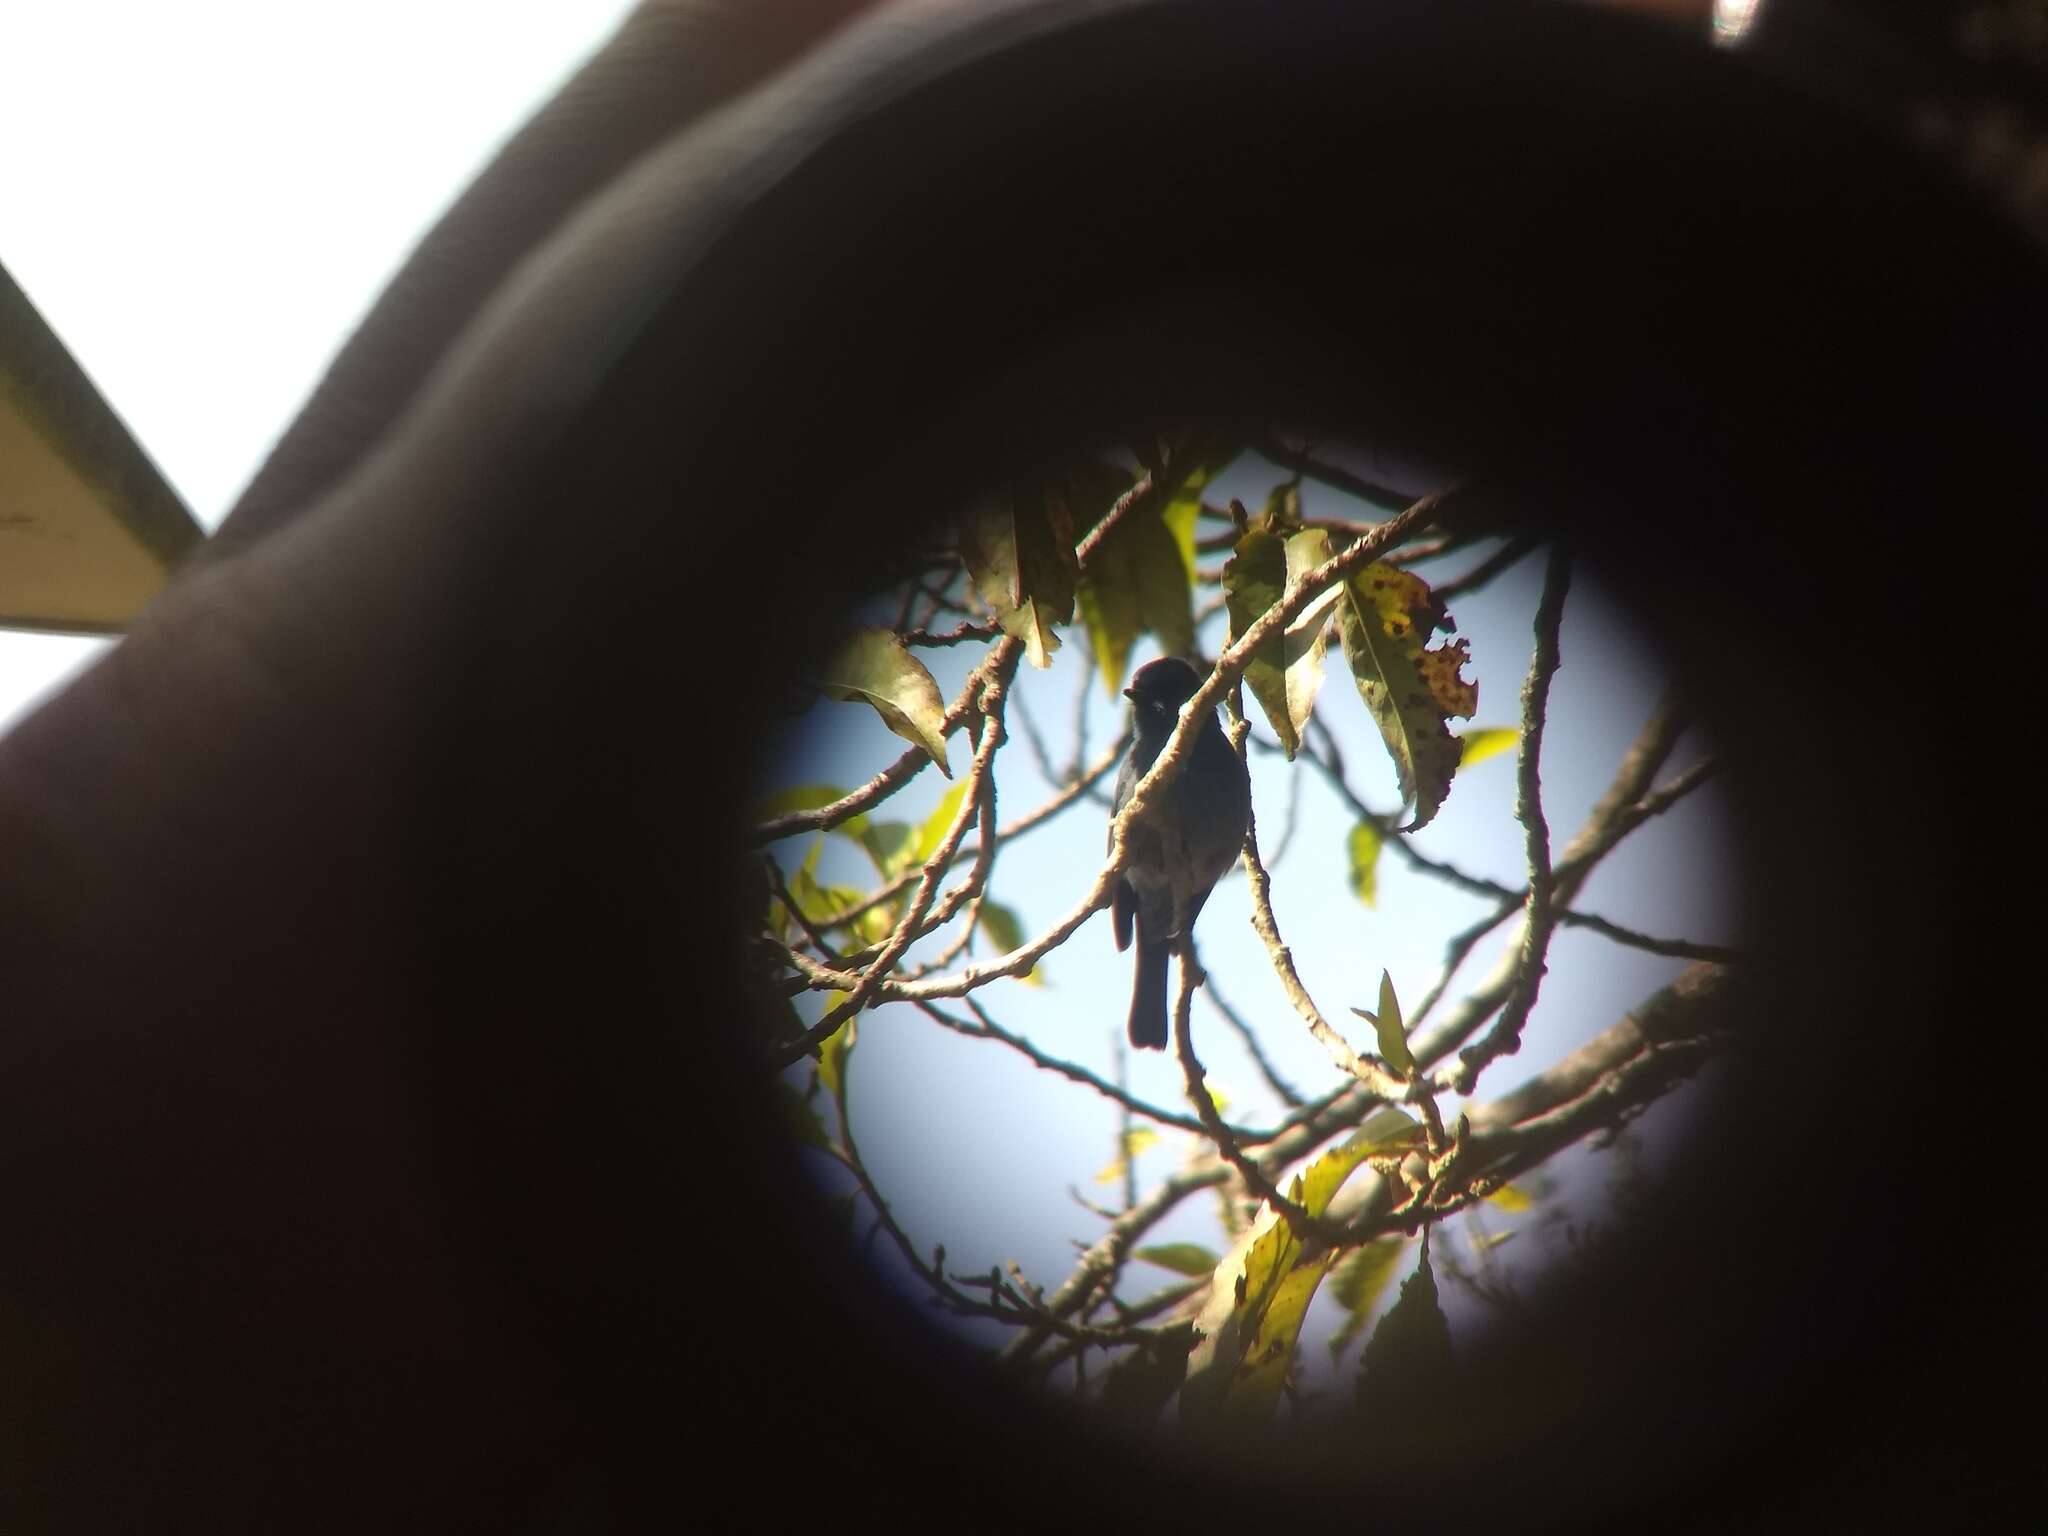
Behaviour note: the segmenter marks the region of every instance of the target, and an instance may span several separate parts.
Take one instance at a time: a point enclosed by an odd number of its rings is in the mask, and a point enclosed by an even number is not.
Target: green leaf
[[[1174,499],[1161,511],[1161,519],[1174,541],[1186,572],[1189,589],[1192,594],[1197,572],[1196,528],[1202,509],[1201,498],[1197,494]]]
[[[1376,561],[1346,583],[1337,611],[1340,637],[1356,686],[1379,728],[1395,767],[1404,799],[1414,805],[1414,817],[1401,831],[1414,831],[1431,821],[1447,795],[1462,749],[1447,725],[1452,716],[1469,718],[1477,706],[1477,686],[1463,678],[1461,670],[1468,660],[1467,642],[1461,638],[1432,649],[1426,645],[1434,628],[1449,624],[1420,576]]]
[[[1022,947],[1026,941],[1025,929],[1017,914],[1010,908],[984,898],[979,909],[979,926],[999,953],[1007,953]],[[1045,984],[1041,966],[1035,965],[1019,979],[1027,984],[1037,986]]]
[[[925,863],[938,851],[959,813],[969,782],[964,780],[956,784],[945,794],[919,827],[915,844],[905,866]]]
[[[1270,1203],[1259,1211],[1215,1270],[1210,1295],[1196,1319],[1197,1342],[1191,1354],[1181,1396],[1181,1421],[1193,1427],[1217,1425],[1229,1404],[1234,1386],[1251,1369],[1250,1357],[1267,1310],[1300,1253],[1299,1243]]]
[[[1350,1010],[1374,1024],[1382,1057],[1390,1067],[1404,1077],[1413,1076],[1416,1064],[1406,1041],[1406,1031],[1398,1002],[1389,973],[1383,969],[1377,1013],[1354,1007]]]
[[[1373,1114],[1348,1140],[1319,1157],[1300,1178],[1299,1201],[1311,1216],[1320,1217],[1326,1213],[1332,1199],[1355,1169],[1369,1158],[1403,1150],[1420,1139],[1420,1127],[1399,1110],[1384,1109]]]
[[[1413,1439],[1413,1426],[1433,1424],[1432,1412],[1448,1398],[1453,1366],[1449,1329],[1441,1308],[1425,1241],[1416,1271],[1404,1282],[1398,1299],[1376,1327],[1365,1349],[1356,1399],[1361,1416],[1383,1438],[1381,1443],[1399,1445]]]
[[[962,520],[959,543],[971,584],[1006,632],[1022,641],[1032,666],[1046,668],[1060,642],[1054,626],[1072,620],[1078,570],[1074,525],[1066,496],[1041,486],[1020,486],[972,504]]]
[[[1376,871],[1383,841],[1378,828],[1371,821],[1359,820],[1350,834],[1348,843],[1350,884],[1354,893],[1368,908],[1376,904]]]
[[[789,891],[803,915],[815,926],[824,927],[833,924],[845,913],[862,904],[867,898],[866,893],[850,887],[823,885],[816,880],[812,872],[817,862],[816,855],[823,842],[821,838],[802,865],[789,877]],[[885,904],[865,911],[850,924],[864,944],[878,943],[887,937],[895,922],[894,904]]]
[[[1487,727],[1470,730],[1455,738],[1459,744],[1459,768],[1467,767],[1513,749],[1520,739],[1520,729],[1505,727]]]
[[[945,706],[931,673],[906,648],[898,636],[886,629],[865,626],[855,632],[823,668],[820,683],[828,697],[871,704],[891,731],[923,749],[946,777],[951,778],[944,737]]]
[[[1157,493],[1130,509],[1094,550],[1078,584],[1077,601],[1106,690],[1114,698],[1124,677],[1133,643],[1140,634],[1153,633],[1165,654],[1187,654],[1195,645],[1191,598],[1193,582],[1192,519],[1186,519],[1186,550],[1166,516]],[[1073,477],[1075,526],[1092,526],[1131,488],[1131,476],[1111,465],[1092,465]]]
[[[890,820],[871,823],[863,828],[857,839],[883,877],[892,879],[911,863],[916,843],[916,831],[905,822]]]
[[[894,901],[868,909],[851,921],[851,927],[863,945],[878,945],[884,943],[893,931],[900,915],[898,906]],[[831,888],[836,896],[855,899],[845,901],[847,906],[857,905],[857,900],[865,900],[864,894],[841,888]]]
[[[1204,437],[1180,447],[1173,455],[1174,466],[1186,466],[1178,484],[1162,487],[1168,498],[1160,514],[1175,539],[1185,566],[1191,591],[1195,580],[1197,555],[1195,531],[1203,506],[1202,491],[1242,455],[1243,444],[1219,438]]]
[[[788,1081],[777,1080],[777,1101],[787,1129],[800,1143],[829,1151],[831,1144],[822,1121],[813,1107]]]
[[[754,814],[755,821],[765,821],[794,812],[816,810],[845,798],[852,792],[840,786],[828,784],[814,784],[781,790],[758,802]],[[829,829],[858,840],[868,827],[866,815],[857,813]]]
[[[1261,1420],[1269,1417],[1287,1376],[1305,1311],[1337,1256],[1333,1251],[1304,1262],[1301,1244],[1275,1209],[1267,1204],[1217,1267],[1210,1297],[1196,1321],[1198,1338],[1182,1393],[1182,1418],[1194,1425],[1218,1423],[1223,1415]],[[1418,1129],[1405,1115],[1383,1109],[1342,1145],[1323,1154],[1293,1181],[1290,1197],[1313,1216],[1321,1217],[1345,1181],[1367,1158],[1384,1153]]]
[[[1362,1330],[1392,1278],[1407,1241],[1397,1236],[1374,1239],[1346,1255],[1335,1268],[1331,1280],[1331,1295],[1345,1316],[1328,1344],[1333,1357],[1339,1357]]]
[[[1269,1419],[1286,1381],[1305,1314],[1321,1282],[1335,1262],[1334,1251],[1308,1263],[1297,1263],[1278,1283],[1260,1318],[1252,1342],[1229,1395],[1231,1415],[1260,1422]]]
[[[820,1080],[837,1103],[844,1109],[847,1064],[852,1050],[857,1042],[857,1015],[846,1020],[820,1044],[818,1072]],[[824,1015],[845,1002],[849,994],[834,991],[824,993]]]
[[[1323,680],[1326,624],[1331,600],[1314,603],[1283,632],[1259,648],[1245,670],[1244,680],[1290,759],[1296,754]],[[1271,509],[1239,539],[1223,570],[1223,584],[1234,642],[1282,598],[1288,583],[1329,558],[1329,536],[1320,530],[1284,533],[1285,517]]]
[[[1203,1246],[1192,1243],[1176,1243],[1143,1248],[1135,1251],[1133,1257],[1190,1277],[1201,1277],[1212,1273],[1219,1262],[1218,1256]]]

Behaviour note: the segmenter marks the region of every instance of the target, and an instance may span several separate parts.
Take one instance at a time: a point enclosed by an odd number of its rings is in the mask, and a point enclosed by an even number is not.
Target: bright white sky
[[[632,8],[627,0],[360,0],[341,8],[225,0],[78,0],[0,5],[0,261],[22,286],[205,527],[216,527],[346,337],[439,211]],[[0,631],[0,729],[106,642]]]

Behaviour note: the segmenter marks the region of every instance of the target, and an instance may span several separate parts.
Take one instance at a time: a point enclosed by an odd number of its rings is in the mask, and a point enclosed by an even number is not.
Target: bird
[[[1134,1048],[1163,1050],[1167,1042],[1167,986],[1169,957],[1179,936],[1175,926],[1175,879],[1185,892],[1185,920],[1190,930],[1212,888],[1239,854],[1249,825],[1250,795],[1248,773],[1212,710],[1201,724],[1190,754],[1151,815],[1127,831],[1128,858],[1112,897],[1113,932],[1119,953],[1129,947],[1135,925],[1137,952],[1127,1035]],[[1200,688],[1203,673],[1184,658],[1166,655],[1139,668],[1123,692],[1132,704],[1132,743],[1116,782],[1113,813],[1120,813],[1174,731],[1181,706]]]

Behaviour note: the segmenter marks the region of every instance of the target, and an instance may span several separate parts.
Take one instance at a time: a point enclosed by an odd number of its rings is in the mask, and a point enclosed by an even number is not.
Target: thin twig
[[[1380,510],[1390,511],[1405,506],[1411,499],[1398,492],[1289,447],[1277,437],[1269,435],[1254,441],[1252,445],[1257,453],[1279,467],[1338,489]]]
[[[845,1021],[864,1009],[916,934],[930,907],[943,874],[980,807],[982,787],[990,777],[994,756],[1005,738],[1002,722],[1002,701],[1021,654],[1021,646],[1007,637],[990,651],[990,659],[976,673],[984,675],[978,701],[982,714],[981,738],[970,771],[970,792],[934,855],[926,862],[917,890],[880,956],[863,972],[853,979],[847,999],[778,1053],[777,1070],[793,1064],[825,1040]]]
[[[995,1040],[1027,1058],[1033,1065],[1095,1091],[1122,1109],[1168,1127],[1198,1135],[1207,1134],[1199,1119],[1168,1110],[1137,1097],[1119,1084],[1108,1081],[1078,1064],[1045,1053],[1028,1039],[999,1025],[973,996],[961,1000],[974,1015],[976,1022],[961,1019],[925,1001],[914,1005],[939,1025],[965,1037]],[[1271,1140],[1278,1132],[1231,1126],[1230,1132],[1244,1143],[1257,1145]]]
[[[1447,604],[1480,589],[1537,548],[1541,541],[1534,535],[1524,535],[1510,540],[1494,553],[1462,576],[1445,581],[1436,587],[1433,595],[1440,604]]]
[[[1297,973],[1290,952],[1279,931],[1271,902],[1271,880],[1258,855],[1255,819],[1248,814],[1243,859],[1252,895],[1254,929],[1266,948],[1275,973],[1292,1006],[1340,1071],[1387,1099],[1399,1099],[1407,1085],[1373,1061],[1358,1054],[1322,1014]],[[1242,754],[1249,723],[1240,719],[1230,728],[1234,747]]]
[[[1050,929],[1021,948],[984,965],[971,965],[952,975],[896,983],[847,974],[792,953],[790,962],[804,975],[812,989],[849,991],[866,985],[875,997],[908,1001],[960,995],[1002,977],[1020,975],[1067,938],[1095,912],[1106,906],[1131,854],[1129,828],[1155,814],[1158,801],[1184,767],[1198,733],[1226,690],[1236,684],[1249,660],[1329,586],[1347,577],[1389,546],[1425,525],[1454,488],[1426,497],[1288,585],[1281,598],[1220,655],[1208,678],[1182,708],[1178,723],[1152,765],[1111,825],[1110,855],[1086,895]]]
[[[1536,651],[1524,683],[1522,732],[1518,764],[1517,818],[1523,823],[1530,875],[1520,956],[1506,1003],[1487,1036],[1479,1044],[1461,1051],[1458,1069],[1439,1079],[1439,1085],[1468,1094],[1488,1062],[1519,1049],[1520,1033],[1537,1000],[1555,920],[1552,908],[1554,881],[1547,823],[1541,801],[1540,760],[1550,684],[1561,662],[1559,631],[1571,577],[1569,555],[1553,544],[1547,562],[1543,590],[1535,617]]]
[[[1036,809],[997,831],[994,842],[1000,847],[1034,829],[1070,806],[1120,762],[1126,743],[1121,739],[1087,767],[1082,779],[1059,791]],[[873,908],[883,905],[914,883],[921,872],[911,868],[871,893],[860,902],[835,915],[824,924],[828,929],[848,925]],[[855,954],[847,957],[847,963],[860,964],[872,954]]]
[[[949,647],[964,643],[993,640],[1003,632],[999,623],[964,621],[947,631],[937,632],[926,629],[899,629],[899,637],[906,646]]]
[[[1178,984],[1173,1013],[1173,1033],[1176,1055],[1182,1068],[1187,1098],[1195,1108],[1207,1135],[1250,1192],[1271,1205],[1304,1238],[1319,1225],[1318,1220],[1296,1203],[1288,1199],[1240,1147],[1217,1110],[1206,1085],[1206,1073],[1193,1051],[1190,1022],[1193,993],[1203,978],[1183,925],[1179,942]]]
[[[820,808],[790,812],[755,825],[749,837],[750,845],[757,846],[809,831],[828,830],[865,811],[902,788],[933,760],[922,747],[911,747],[889,766],[849,794]],[[992,647],[989,656],[971,673],[943,717],[938,733],[942,739],[949,736],[976,713],[981,689],[992,664],[1015,667],[1011,656],[1021,651],[1020,643],[1007,635]]]

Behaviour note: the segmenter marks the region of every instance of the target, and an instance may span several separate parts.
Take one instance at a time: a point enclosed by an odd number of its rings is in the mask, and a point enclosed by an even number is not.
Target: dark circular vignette
[[[1473,3],[1260,7],[1216,1],[1141,5],[1034,35],[854,112],[678,280],[505,521],[502,562],[480,561],[445,668],[464,739],[437,791],[460,857],[516,823],[530,839],[497,907],[454,925],[438,973],[492,1033],[446,1040],[442,1091],[475,1118],[550,1129],[517,1168],[444,1147],[483,1251],[526,1268],[620,1485],[686,1506],[700,1494],[674,1443],[708,1403],[735,1447],[810,1466],[817,1488],[761,1487],[763,1518],[846,1501],[1027,1529],[1080,1520],[1364,1512],[1405,1520],[1514,1512],[1544,1524],[1681,1509],[1706,1522],[1824,1495],[1838,1511],[1942,1509],[1964,1448],[1899,1405],[1954,1399],[1980,1349],[1924,1224],[1950,1229],[1983,1202],[1885,1126],[1911,1107],[1929,1000],[1974,1007],[1971,886],[1941,839],[1874,838],[1908,807],[1955,807],[1959,787],[1911,699],[1971,685],[1927,645],[1898,643],[1929,555],[1928,509],[1961,504],[1990,517],[2041,458],[2009,379],[2044,337],[2039,271],[2006,234],[1898,151],[1722,59],[1602,13]],[[1174,419],[1288,416],[1473,466],[1521,513],[1586,549],[1667,637],[1682,680],[1728,753],[1740,817],[1771,861],[1753,897],[1755,1049],[1736,1062],[1705,1153],[1684,1163],[1608,1284],[1555,1297],[1543,1341],[1465,1384],[1459,1410],[1496,1439],[1488,1465],[1443,1464],[1425,1434],[1260,1481],[1163,1474],[1015,1398],[977,1390],[977,1367],[842,1285],[768,1101],[768,1077],[717,1021],[739,1007],[725,878],[763,712],[748,680],[788,669],[815,640],[776,596],[811,570],[869,570],[886,535],[1059,443],[1088,439],[1137,408]],[[604,625],[574,636],[545,621],[591,590],[615,594]],[[1293,240],[1232,198],[1317,211]],[[600,510],[602,532],[563,550],[562,507]],[[1832,746],[1852,736],[1900,789],[1882,789]],[[1171,99],[1140,88],[1170,57]]]

